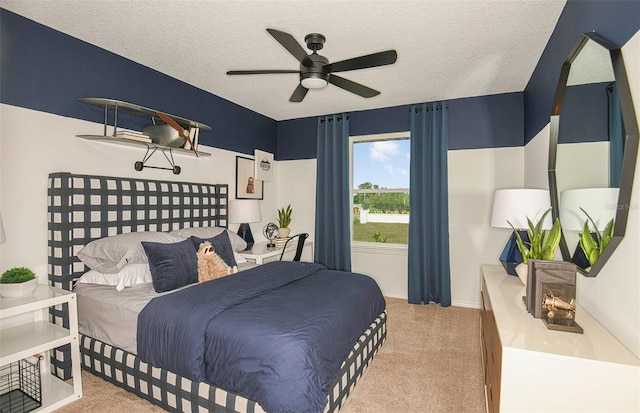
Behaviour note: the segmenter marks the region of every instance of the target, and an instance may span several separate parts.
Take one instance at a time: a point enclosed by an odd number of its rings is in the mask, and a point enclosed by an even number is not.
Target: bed
[[[66,173],[50,173],[48,190],[49,262],[49,278],[52,285],[71,290],[78,280],[88,269],[78,258],[78,252],[91,241],[123,233],[151,231],[167,232],[189,227],[227,227],[227,206],[228,186],[223,184],[205,184],[70,174]],[[189,374],[176,374],[180,367],[160,367],[144,362],[131,346],[118,347],[107,340],[84,333],[80,340],[82,365],[84,369],[145,399],[169,411],[260,412],[265,410],[258,401],[231,390],[213,385],[209,379],[191,379]],[[324,391],[326,395],[325,412],[338,411],[386,338],[386,311],[381,311],[361,332]],[[71,375],[70,349],[62,347],[53,351],[51,356],[52,370],[60,377],[66,379]],[[56,323],[65,325],[68,319],[66,307],[51,308],[51,316]],[[253,268],[237,275],[254,276],[259,268]],[[323,270],[315,264],[297,263],[308,266],[315,266],[311,272]]]

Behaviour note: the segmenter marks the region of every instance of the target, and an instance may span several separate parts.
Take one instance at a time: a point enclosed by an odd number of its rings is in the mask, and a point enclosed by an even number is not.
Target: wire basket
[[[13,363],[0,367],[0,413],[21,413],[28,412],[41,407],[42,403],[40,364],[41,356],[35,356],[27,359],[22,359]]]

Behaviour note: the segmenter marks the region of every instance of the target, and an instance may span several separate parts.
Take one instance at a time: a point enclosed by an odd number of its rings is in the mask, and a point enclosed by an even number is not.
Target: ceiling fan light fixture
[[[321,89],[327,86],[328,85],[328,81],[327,80],[320,77],[308,77],[301,80],[301,82],[302,86],[308,89]]]

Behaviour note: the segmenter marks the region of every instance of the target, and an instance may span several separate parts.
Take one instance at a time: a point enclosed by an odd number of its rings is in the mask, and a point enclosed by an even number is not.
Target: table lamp
[[[254,240],[249,223],[261,221],[261,214],[258,200],[239,199],[230,201],[229,206],[229,219],[230,223],[239,223],[238,234],[247,244],[247,249],[251,249],[254,244]]]
[[[542,189],[502,189],[495,191],[491,216],[491,227],[502,228],[511,228],[510,222],[518,232],[524,242],[529,242],[527,231],[528,225],[527,218],[536,223],[546,211],[551,208],[549,191]],[[524,261],[518,248],[515,234],[513,231],[500,256],[500,261],[507,273],[511,275],[516,275],[515,267]],[[543,229],[550,229],[552,225],[551,214],[547,214],[543,223]]]

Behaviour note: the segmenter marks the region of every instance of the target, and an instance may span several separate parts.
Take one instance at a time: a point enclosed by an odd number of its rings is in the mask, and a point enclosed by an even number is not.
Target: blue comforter
[[[361,334],[385,308],[384,299],[375,280],[361,274],[329,270],[320,264],[297,262],[274,262],[219,279],[203,283],[152,299],[138,317],[138,356],[144,361],[158,367],[164,368],[195,381],[205,381],[258,402],[267,412],[322,412],[327,402],[326,391],[337,373],[341,364]]]

